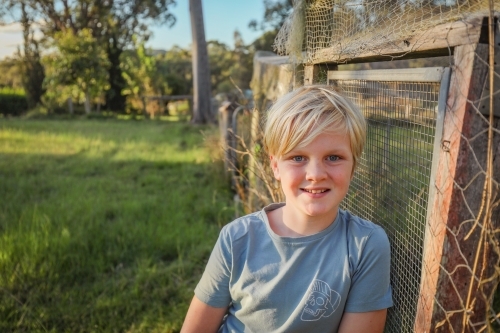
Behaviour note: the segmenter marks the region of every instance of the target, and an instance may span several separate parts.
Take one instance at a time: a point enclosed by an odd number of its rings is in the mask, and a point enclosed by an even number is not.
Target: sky
[[[262,20],[264,9],[263,0],[202,0],[205,29],[205,35],[207,40],[217,40],[233,47],[233,34],[236,29],[240,32],[245,43],[249,44],[263,33],[259,31],[255,32],[248,29],[248,23],[253,19]],[[185,48],[191,44],[191,30],[189,12],[189,0],[177,0],[177,5],[171,9],[177,20],[175,24],[172,28],[157,26],[151,26],[150,29],[153,33],[153,36],[146,45],[154,49],[170,49],[174,44]],[[13,54],[22,43],[22,38],[21,27],[17,24],[13,24],[5,27],[0,27],[0,59]]]

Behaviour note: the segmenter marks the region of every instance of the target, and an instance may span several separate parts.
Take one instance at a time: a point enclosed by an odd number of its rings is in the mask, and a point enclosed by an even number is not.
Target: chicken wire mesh
[[[374,53],[385,54],[388,44],[394,47],[394,41],[407,39],[419,32],[446,22],[461,20],[473,13],[477,15],[487,16],[489,9],[489,0],[295,0],[293,12],[282,27],[275,41],[275,48],[279,54],[291,55],[294,59],[300,62],[314,62],[318,57],[318,53],[323,53],[322,58],[327,54],[331,61],[337,58],[350,59],[369,50]],[[500,10],[500,1],[495,0],[495,9]],[[431,35],[426,38],[433,39]],[[405,50],[403,45],[400,50]]]
[[[367,41],[367,48],[355,48],[357,52],[338,54],[339,48],[330,47],[321,59],[308,51],[301,54],[307,68],[300,67],[294,54],[282,59],[279,69],[268,61],[269,70],[256,66],[253,79],[258,92],[257,99],[263,101],[252,114],[252,134],[246,152],[254,156],[245,173],[249,188],[260,197],[246,208],[253,211],[269,201],[278,201],[282,198],[277,187],[263,176],[266,172],[266,156],[256,154],[259,143],[259,129],[254,126],[269,103],[281,94],[277,88],[284,88],[283,93],[295,87],[297,81],[304,80],[305,84],[326,83],[328,68],[340,72],[349,69],[422,67],[422,61],[432,56],[432,47],[444,48],[443,63],[430,66],[450,66],[450,88],[443,99],[436,92],[444,85],[399,80],[392,75],[375,80],[357,79],[336,80],[338,85],[363,108],[370,124],[366,158],[354,180],[344,207],[358,214],[382,224],[390,236],[393,250],[393,266],[392,277],[395,305],[390,311],[386,328],[387,332],[500,332],[500,299],[497,290],[500,273],[500,202],[499,197],[500,177],[500,30],[497,23],[499,0],[490,0],[490,12],[484,13],[486,2],[474,2],[481,6],[471,7],[472,2],[448,2],[447,7],[460,6],[441,17],[451,25],[430,41],[424,40],[426,54],[415,55],[411,49],[403,55],[389,42],[384,45],[377,38]],[[434,37],[432,25],[443,21],[438,20],[429,25],[414,26],[413,34],[432,27],[421,36]],[[294,26],[297,36],[308,33],[303,22]],[[347,37],[338,39],[347,49],[357,44]],[[389,30],[385,33],[392,42],[398,37]],[[407,59],[401,62],[387,61],[399,57]],[[372,168],[372,179],[368,171],[362,172],[363,168]],[[283,70],[294,75],[284,77]],[[400,169],[393,168],[396,163],[401,163]],[[373,53],[384,56],[375,59]],[[371,29],[363,31],[369,36]],[[312,59],[314,66],[306,63]],[[350,35],[346,25],[345,34]],[[307,1],[311,3],[326,1]]]
[[[355,80],[334,80],[328,82],[339,87],[343,92],[360,106],[368,122],[367,140],[364,152],[347,196],[343,203],[343,208],[383,226],[391,240],[391,284],[393,288],[394,307],[390,309],[386,326],[386,332],[412,332],[419,293],[425,227],[435,134],[440,87],[440,82],[410,82]]]

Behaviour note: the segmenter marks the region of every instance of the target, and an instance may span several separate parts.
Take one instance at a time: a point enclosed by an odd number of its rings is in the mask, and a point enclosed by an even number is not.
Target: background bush
[[[22,89],[2,88],[0,91],[0,114],[7,115],[12,115],[17,116],[27,111],[28,109],[28,105],[24,91]]]

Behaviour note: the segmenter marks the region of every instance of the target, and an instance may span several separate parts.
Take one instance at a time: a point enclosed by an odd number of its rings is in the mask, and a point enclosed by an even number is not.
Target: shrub
[[[0,91],[0,114],[7,115],[12,115],[16,116],[20,115],[28,110],[28,105],[24,91],[21,89],[2,88]]]

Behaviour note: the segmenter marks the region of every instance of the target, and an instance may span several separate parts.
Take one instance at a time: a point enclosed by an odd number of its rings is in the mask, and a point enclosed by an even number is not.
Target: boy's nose
[[[306,179],[310,181],[318,181],[323,179],[326,178],[326,170],[323,161],[319,161],[312,159],[311,159],[308,164],[306,170]]]

